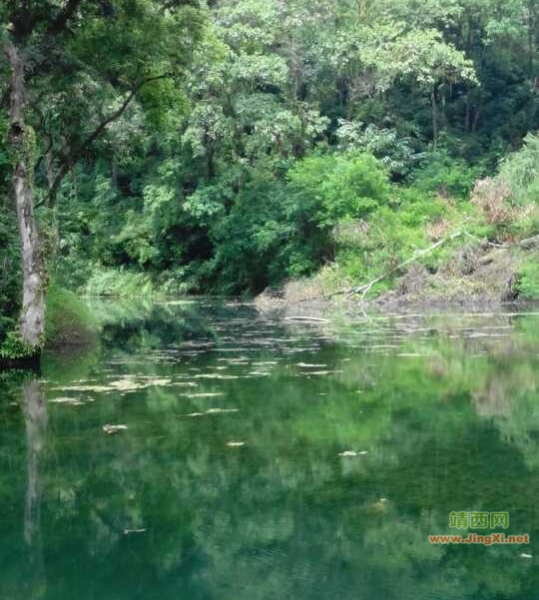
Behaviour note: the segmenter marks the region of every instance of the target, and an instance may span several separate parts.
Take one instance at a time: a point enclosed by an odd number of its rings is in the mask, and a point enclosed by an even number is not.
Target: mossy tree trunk
[[[23,291],[22,306],[20,318],[20,329],[23,342],[38,355],[43,342],[45,319],[45,286],[44,267],[38,229],[34,211],[33,188],[33,172],[35,139],[33,129],[25,123],[24,113],[25,107],[25,86],[24,57],[14,41],[8,39],[5,43],[5,50],[11,69],[10,94],[10,114],[8,140],[12,151],[13,163],[12,185],[21,242],[23,277],[22,287]]]

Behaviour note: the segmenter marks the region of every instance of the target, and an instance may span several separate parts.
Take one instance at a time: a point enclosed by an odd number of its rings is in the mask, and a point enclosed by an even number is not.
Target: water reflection
[[[47,407],[42,383],[36,379],[27,379],[22,386],[22,403],[26,433],[26,475],[27,479],[25,499],[24,522],[24,537],[28,550],[27,575],[25,579],[25,587],[29,598],[41,598],[46,596],[46,584],[41,523],[42,483],[41,479],[40,468],[45,447],[45,439],[47,427]]]
[[[539,534],[536,498],[539,492],[539,423],[537,377],[539,362],[539,318],[529,315],[379,319],[366,322],[319,325],[283,322],[244,305],[200,304],[149,305],[121,313],[104,309],[102,350],[72,364],[52,360],[44,365],[45,383],[30,382],[7,390],[0,411],[5,435],[0,440],[1,499],[10,516],[0,520],[5,533],[0,539],[5,597],[26,600],[23,553],[13,553],[22,529],[35,557],[34,595],[52,600],[85,599],[123,600],[142,599],[327,599],[534,598],[538,575],[535,540]],[[532,546],[526,549],[510,547],[431,547],[428,534],[448,532],[448,514],[455,510],[508,510],[513,533],[531,533]],[[22,398],[24,409],[18,422],[10,402]],[[16,473],[27,463],[27,481],[19,486]],[[109,434],[106,425],[127,427]],[[20,515],[8,507],[26,506]],[[45,452],[47,419],[51,422]]]

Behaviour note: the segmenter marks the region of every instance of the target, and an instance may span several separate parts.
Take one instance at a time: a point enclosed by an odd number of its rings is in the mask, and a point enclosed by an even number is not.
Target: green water
[[[95,307],[103,326],[101,345],[84,354],[46,358],[41,376],[0,375],[0,599],[5,600],[131,600],[378,599],[537,598],[539,586],[539,390],[539,316],[532,314],[414,317],[372,320],[354,324],[296,323],[261,315],[252,306],[204,302],[133,306],[103,305]],[[451,511],[508,511],[510,522],[506,533],[531,535],[530,546],[433,546],[428,534],[463,533],[448,527]],[[102,430],[105,425],[128,427],[111,434]]]

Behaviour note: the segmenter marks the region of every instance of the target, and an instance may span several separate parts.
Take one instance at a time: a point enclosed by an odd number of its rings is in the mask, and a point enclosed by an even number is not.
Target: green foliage
[[[512,203],[522,206],[538,203],[539,195],[539,136],[529,134],[525,139],[523,148],[519,151],[508,156],[502,162],[498,178],[498,182],[507,184],[510,189],[510,195],[509,199]]]
[[[339,118],[339,127],[336,132],[339,141],[339,145],[343,150],[368,153],[379,159],[385,168],[392,174],[396,176],[405,176],[421,156],[414,152],[409,138],[399,138],[398,132],[394,129],[383,129],[374,124],[366,126],[361,122],[351,122]]]
[[[7,332],[15,328],[20,304],[20,288],[21,274],[20,253],[12,211],[7,206],[0,213],[0,344]]]
[[[310,273],[320,264],[320,254],[324,252],[324,235],[317,227],[315,216],[302,202],[302,196],[292,192],[284,182],[262,173],[252,173],[252,178],[239,193],[230,212],[217,220],[211,230],[216,252],[213,264],[217,277],[217,285],[227,293],[235,293],[243,291],[260,292],[268,285],[279,283],[285,276],[297,276]]]
[[[300,194],[306,203],[310,203],[319,224],[323,227],[332,227],[344,220],[362,219],[389,200],[389,184],[388,177],[381,165],[372,155],[365,154],[355,155],[346,155],[310,157],[295,164],[289,175],[295,193]]]
[[[431,214],[439,211],[434,211],[425,203],[417,203],[413,208],[398,213],[388,207],[381,207],[367,222],[351,227],[342,226],[336,230],[336,241],[338,248],[334,267],[326,275],[331,286],[341,287],[343,281],[358,282],[369,282],[381,274],[393,272],[397,266],[412,256],[417,250],[428,246],[423,225],[431,218]],[[394,279],[400,275],[397,270],[372,289],[377,293],[390,288]]]
[[[150,0],[111,0],[105,8],[82,2],[76,13],[77,27],[55,38],[52,47],[44,33],[59,4],[45,0],[33,34],[29,61],[43,53],[47,72],[28,79],[29,97],[41,99],[27,107],[27,122],[36,130],[36,199],[46,201],[50,176],[58,173],[65,155],[76,150],[79,162],[60,187],[57,208],[59,244],[45,249],[55,260],[50,274],[59,285],[94,295],[137,296],[142,294],[190,292],[255,293],[293,277],[308,277],[335,260],[335,267],[323,269],[336,280],[365,281],[440,238],[466,219],[471,233],[495,241],[515,240],[537,231],[539,137],[529,135],[522,150],[503,159],[485,202],[468,202],[477,179],[493,172],[497,164],[537,126],[536,51],[529,43],[539,35],[537,21],[523,2],[408,0],[370,2],[311,0],[229,0],[205,3]],[[0,275],[0,337],[14,326],[19,299],[13,216],[0,216],[0,260],[10,262]],[[4,142],[0,141],[0,187],[3,194],[10,167]],[[89,146],[83,145],[105,116],[118,115]],[[444,248],[422,262],[433,272],[448,251]],[[148,78],[124,111],[120,110],[133,88]],[[51,220],[52,210],[38,210],[42,226]],[[0,115],[0,131],[5,134],[6,120]]]
[[[28,346],[22,339],[21,334],[17,331],[9,331],[5,336],[0,348],[0,361],[17,361],[32,358],[36,355],[36,348]]]
[[[539,255],[535,254],[528,258],[520,269],[518,275],[518,280],[516,286],[519,296],[528,299],[539,300]]]
[[[320,217],[321,224],[333,226],[344,220],[355,220],[363,218],[388,201],[389,189],[388,178],[379,162],[370,155],[364,155],[345,157],[338,157],[334,168],[327,179],[322,183],[320,191],[322,195],[322,213]]]
[[[437,194],[443,197],[462,200],[467,198],[480,174],[479,169],[468,166],[464,160],[453,158],[445,151],[441,150],[427,154],[423,161],[420,168],[411,175],[411,180],[415,188],[424,193],[430,193]]]
[[[141,273],[133,271],[109,269],[98,267],[91,274],[86,283],[80,290],[85,296],[108,296],[121,298],[122,297],[141,297],[154,295],[156,292],[155,287],[150,277]]]
[[[297,277],[311,274],[334,254],[331,230],[342,221],[351,221],[365,217],[389,200],[390,187],[386,173],[378,161],[371,156],[350,154],[341,156],[326,155],[314,156],[295,162],[284,181],[261,170],[250,172],[249,179],[235,196],[233,205],[226,214],[214,204],[215,225],[210,227],[216,252],[213,266],[218,276],[217,285],[227,293],[245,290],[258,292],[268,285],[275,285],[287,277]],[[207,189],[204,198],[210,199]]]

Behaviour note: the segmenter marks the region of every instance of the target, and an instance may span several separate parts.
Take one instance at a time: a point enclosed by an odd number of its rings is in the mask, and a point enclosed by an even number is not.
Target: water
[[[259,315],[252,306],[200,301],[138,306],[107,304],[95,307],[104,325],[101,346],[78,356],[46,357],[41,377],[3,375],[0,380],[0,598],[12,600],[126,600],[383,599],[538,598],[539,491],[539,316],[532,314],[384,318],[353,324],[295,323]],[[431,545],[428,535],[465,532],[449,528],[449,514],[454,511],[508,511],[508,534],[530,534],[529,546]]]

